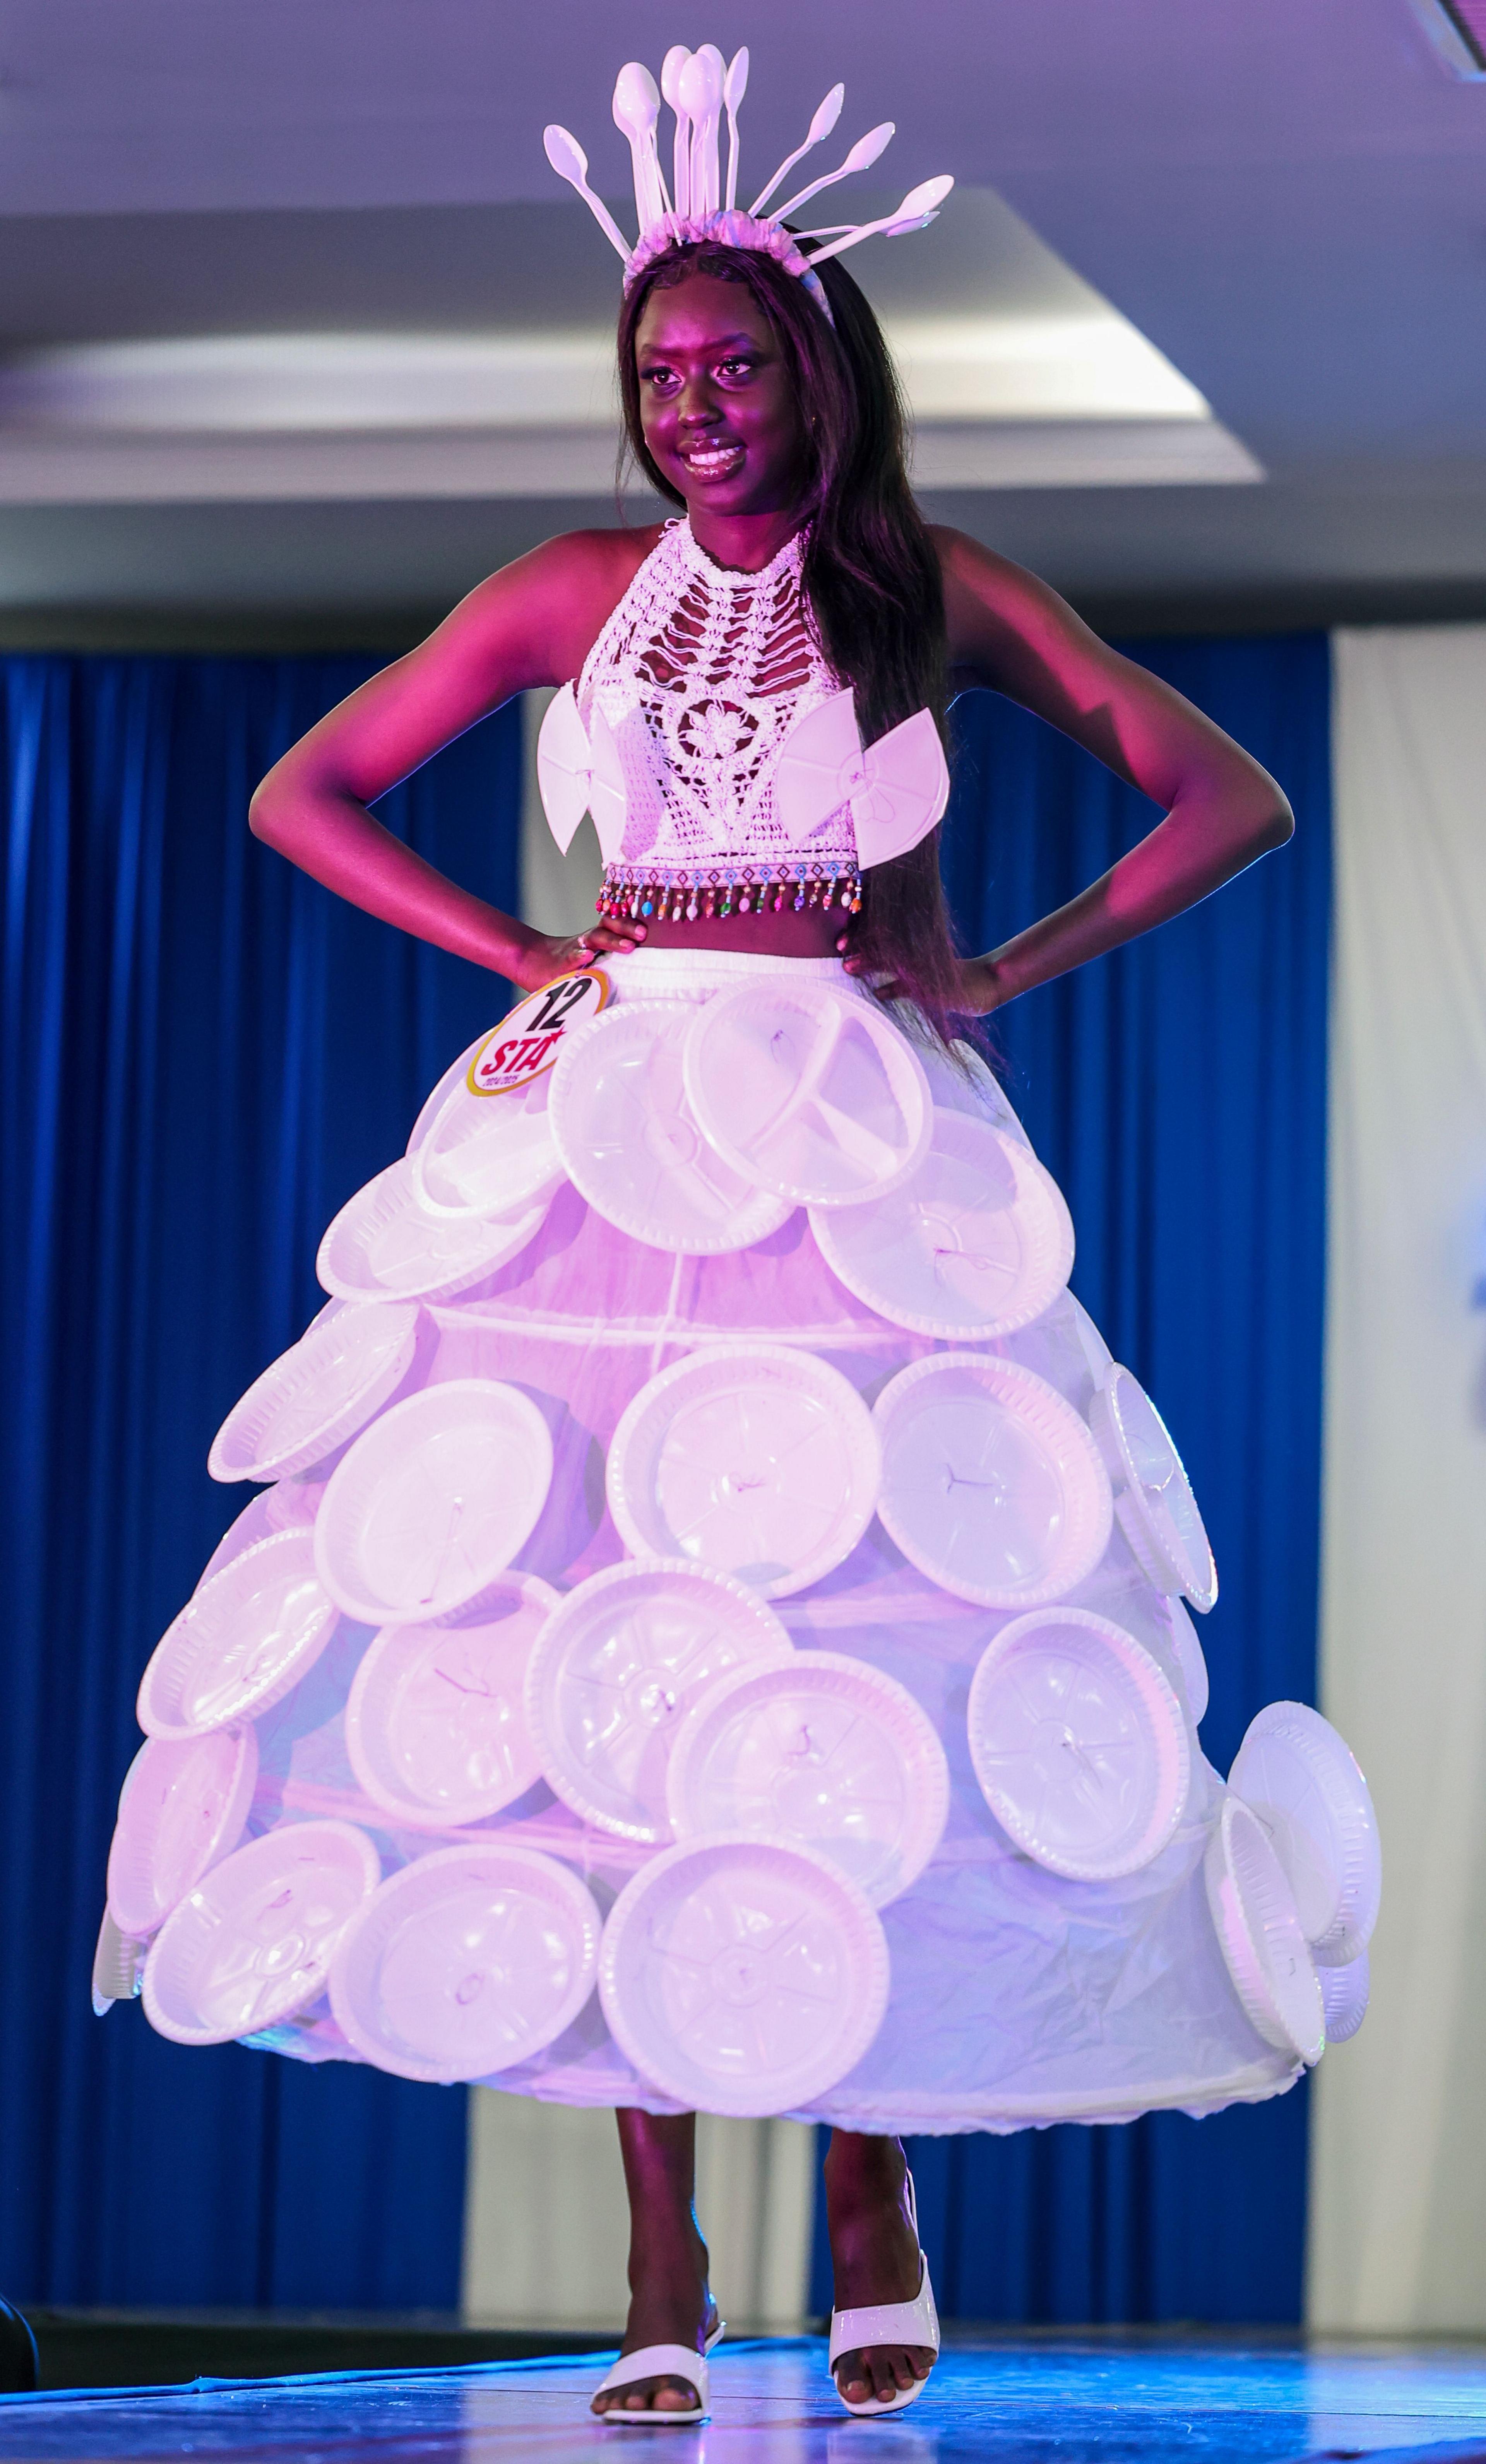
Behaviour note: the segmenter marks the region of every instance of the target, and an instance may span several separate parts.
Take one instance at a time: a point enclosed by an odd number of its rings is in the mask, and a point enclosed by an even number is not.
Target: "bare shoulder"
[[[1038,576],[963,532],[945,525],[929,526],[941,564],[951,665],[1003,690],[1017,690],[1011,679],[1023,675],[1026,656],[1108,663],[1114,658],[1063,598]]]
[[[562,683],[576,677],[589,649],[660,536],[660,524],[640,527],[583,530],[555,536],[497,570],[469,593],[440,629],[497,643],[517,635],[528,648],[531,666],[522,683]]]

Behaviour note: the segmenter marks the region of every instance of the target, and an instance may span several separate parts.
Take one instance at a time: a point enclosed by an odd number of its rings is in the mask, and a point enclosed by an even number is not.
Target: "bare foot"
[[[677,2344],[700,2354],[719,2319],[708,2286],[708,2255],[692,2208],[695,2117],[654,2117],[625,2109],[617,2115],[631,2205],[632,2237],[629,2275],[632,2298],[621,2357],[656,2343]],[[618,2411],[691,2412],[699,2406],[698,2385],[677,2375],[641,2380],[593,2398],[591,2409],[598,2415]]]
[[[678,2344],[700,2352],[719,2317],[706,2284],[707,2254],[699,2233],[696,2237],[699,2265],[680,2279],[663,2280],[658,2274],[634,2282],[621,2356],[656,2343]],[[640,2380],[628,2387],[593,2397],[591,2409],[597,2414],[619,2409],[691,2412],[699,2399],[695,2384],[676,2377]]]
[[[898,2140],[834,2132],[825,2164],[829,2230],[834,2277],[834,2306],[840,2310],[913,2300],[921,2287],[919,2238],[908,2217],[905,2159]],[[916,2345],[877,2345],[838,2355],[833,2369],[842,2399],[854,2404],[890,2397],[927,2378],[936,2357],[933,2348]]]

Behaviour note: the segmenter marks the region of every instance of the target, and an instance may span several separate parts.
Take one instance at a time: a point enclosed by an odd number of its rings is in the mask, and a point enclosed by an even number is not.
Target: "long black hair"
[[[757,301],[778,341],[802,413],[806,463],[800,513],[810,525],[802,583],[820,646],[833,672],[854,688],[863,737],[869,743],[926,705],[944,737],[948,648],[939,557],[909,486],[905,463],[905,414],[901,390],[881,329],[864,294],[836,259],[817,268],[835,323],[830,323],[800,279],[765,253],[708,241],[676,246],[645,271],[623,301],[618,329],[619,371],[628,448],[658,494],[678,506],[685,500],[658,470],[645,447],[635,350],[636,327],[653,289],[673,286],[694,272],[743,284]],[[912,851],[868,871],[850,939],[872,972],[896,977],[943,1041],[954,1031],[957,957],[940,874],[939,827]]]

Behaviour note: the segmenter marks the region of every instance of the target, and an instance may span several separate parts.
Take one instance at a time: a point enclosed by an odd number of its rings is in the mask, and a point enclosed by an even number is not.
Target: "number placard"
[[[566,1036],[604,1009],[610,997],[610,983],[602,972],[593,968],[561,977],[518,1002],[477,1050],[469,1067],[466,1083],[472,1094],[492,1096],[522,1089],[556,1065]]]

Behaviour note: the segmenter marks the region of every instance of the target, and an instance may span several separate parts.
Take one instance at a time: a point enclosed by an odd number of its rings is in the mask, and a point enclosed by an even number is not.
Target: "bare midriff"
[[[836,956],[836,944],[849,919],[839,912],[806,909],[798,913],[788,909],[732,915],[726,919],[699,917],[696,922],[649,920],[641,947],[687,950],[709,949],[737,951],[758,956],[787,957],[815,957]]]

